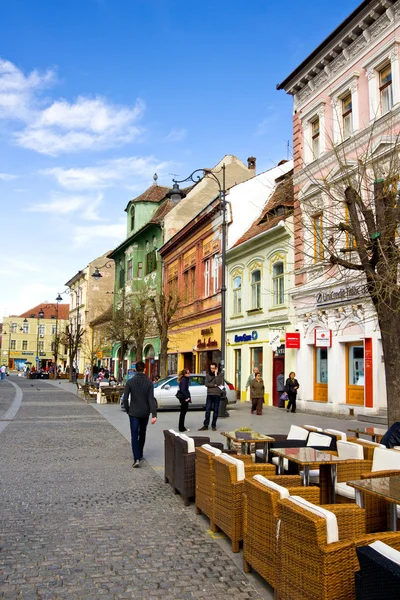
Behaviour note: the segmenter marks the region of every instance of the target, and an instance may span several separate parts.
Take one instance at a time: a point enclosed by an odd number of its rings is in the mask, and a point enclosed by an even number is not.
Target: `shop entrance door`
[[[279,356],[274,353],[273,360],[273,383],[272,387],[273,391],[273,406],[279,406],[279,398],[282,393],[277,391],[277,379],[278,375],[282,372],[284,373],[284,356]],[[285,376],[283,380],[286,380]]]
[[[346,343],[346,350],[347,368],[346,403],[356,405],[364,406],[364,346],[362,342]]]
[[[328,402],[328,348],[315,348],[314,365],[314,400],[318,402]]]

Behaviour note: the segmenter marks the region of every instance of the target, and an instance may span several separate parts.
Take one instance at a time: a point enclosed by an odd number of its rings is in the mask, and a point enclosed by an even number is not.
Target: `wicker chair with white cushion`
[[[400,597],[400,548],[399,544],[392,541],[391,546],[381,541],[377,541],[367,546],[361,546],[356,549],[360,569],[355,575],[356,600],[398,600]]]
[[[307,446],[322,449],[324,448],[329,449],[332,447],[333,443],[332,437],[328,435],[321,434],[316,432],[310,432],[307,442]],[[311,484],[319,484],[319,479],[320,473],[319,469],[311,469],[309,472],[309,480]],[[304,475],[304,471],[300,471],[300,476],[303,477]]]
[[[310,432],[302,427],[291,425],[289,432],[283,440],[281,435],[279,440],[271,443],[270,448],[301,447],[306,446],[307,440],[309,436]],[[271,462],[278,467],[279,462],[279,458],[275,456],[271,458]],[[284,470],[288,471],[289,467],[289,463],[287,459],[284,459]],[[278,437],[273,434],[270,435],[273,437]],[[257,452],[261,452],[256,450],[256,460],[257,458]]]

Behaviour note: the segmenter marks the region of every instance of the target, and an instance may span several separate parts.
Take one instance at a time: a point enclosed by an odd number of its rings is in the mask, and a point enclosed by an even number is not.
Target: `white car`
[[[178,375],[170,375],[154,384],[154,395],[157,401],[159,409],[167,408],[176,409],[180,408],[179,400],[175,397],[179,388],[178,379]],[[199,407],[205,407],[206,402],[207,390],[205,383],[205,374],[191,374],[190,377],[189,389],[191,396],[190,408]],[[225,387],[227,395],[227,404],[233,404],[237,403],[236,392],[233,385],[225,381]]]

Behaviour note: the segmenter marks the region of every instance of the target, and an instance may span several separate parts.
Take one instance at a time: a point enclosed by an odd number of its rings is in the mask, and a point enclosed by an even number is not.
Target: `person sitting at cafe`
[[[116,379],[114,375],[111,375],[109,379],[109,385],[112,386],[116,386],[117,384],[117,383]]]

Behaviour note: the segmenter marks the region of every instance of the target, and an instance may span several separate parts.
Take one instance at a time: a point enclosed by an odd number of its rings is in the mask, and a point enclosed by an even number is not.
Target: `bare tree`
[[[171,321],[179,307],[180,301],[179,297],[175,290],[166,291],[162,290],[157,292],[149,298],[151,303],[160,341],[160,377],[162,378],[166,377],[167,373],[168,347],[169,338],[168,333]]]
[[[64,344],[68,348],[69,376],[69,381],[72,382],[74,381],[74,361],[76,361],[77,353],[80,347],[82,338],[83,338],[85,331],[79,324],[74,332],[71,324],[66,327],[65,332],[60,335],[60,343]]]
[[[297,274],[308,269],[309,283],[313,276],[316,281],[321,281],[321,266],[324,271],[325,280],[330,279],[347,280],[362,289],[371,303],[369,317],[378,323],[381,333],[387,393],[388,419],[389,424],[400,420],[400,381],[398,375],[398,366],[400,362],[400,297],[399,274],[400,259],[399,246],[399,202],[400,176],[398,160],[399,151],[397,135],[393,135],[393,129],[386,131],[377,138],[372,128],[362,147],[347,143],[336,146],[333,167],[316,173],[313,166],[303,168],[309,183],[304,186],[295,207],[295,230],[302,230],[303,235],[297,235],[294,242],[297,264]]]

